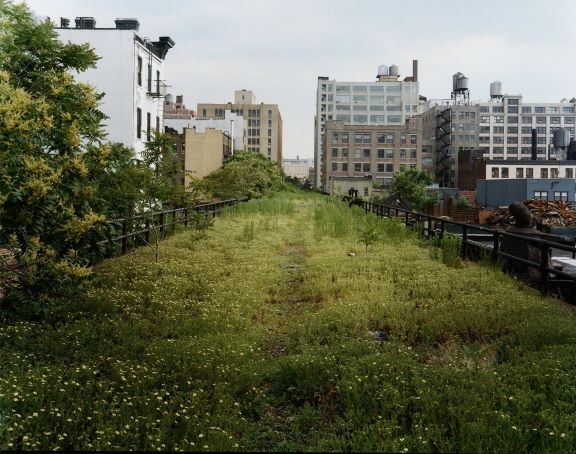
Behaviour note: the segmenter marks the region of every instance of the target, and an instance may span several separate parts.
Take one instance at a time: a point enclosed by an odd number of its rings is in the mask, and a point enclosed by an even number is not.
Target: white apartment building
[[[150,41],[139,34],[139,23],[137,19],[116,19],[114,28],[96,28],[96,21],[91,17],[76,17],[74,27],[69,27],[69,20],[62,17],[60,27],[54,28],[62,41],[79,44],[88,43],[101,59],[97,62],[97,66],[75,76],[77,80],[92,84],[97,91],[105,93],[100,108],[108,117],[103,123],[109,141],[122,143],[126,146],[133,148],[138,157],[143,150],[152,130],[163,131],[163,107],[165,91],[165,77],[163,65],[168,50],[175,45],[169,36],[160,37],[157,41]]]
[[[330,120],[340,121],[345,125],[392,125],[401,126],[411,117],[418,115],[422,112],[422,104],[419,94],[418,71],[417,61],[413,60],[413,75],[400,80],[399,67],[395,65],[388,67],[383,65],[378,68],[377,81],[373,82],[343,82],[331,80],[327,77],[318,77],[317,85],[315,125],[315,139],[314,154],[315,178],[314,187],[321,188],[323,179],[322,172],[324,166],[322,152],[325,142],[325,132],[326,122]]]

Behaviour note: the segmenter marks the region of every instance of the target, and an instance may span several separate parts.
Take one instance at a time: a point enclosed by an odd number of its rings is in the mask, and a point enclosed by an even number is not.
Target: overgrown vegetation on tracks
[[[415,234],[394,220],[375,221],[360,211],[320,196],[282,193],[274,198],[251,201],[223,214],[207,232],[184,231],[166,240],[161,261],[156,263],[147,247],[97,266],[87,296],[52,307],[44,320],[11,322],[0,326],[0,450],[47,450],[374,451],[571,452],[576,444],[576,323],[571,310],[489,267],[457,262],[454,256],[434,249],[426,252]]]

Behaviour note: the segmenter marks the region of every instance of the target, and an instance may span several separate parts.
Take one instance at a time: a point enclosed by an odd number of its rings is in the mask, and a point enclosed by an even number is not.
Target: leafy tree
[[[93,173],[106,168],[111,148],[101,145],[104,135],[100,125],[105,116],[97,109],[101,97],[90,85],[76,82],[71,74],[96,66],[98,58],[87,45],[65,44],[59,41],[50,23],[35,23],[26,5],[0,0],[0,244],[18,266],[0,266],[0,272],[11,274],[13,284],[7,293],[20,299],[43,301],[85,277],[90,272],[87,266],[94,244],[93,239],[105,229],[105,216],[95,209],[95,188],[90,179],[89,158]]]
[[[427,203],[435,203],[437,200],[437,194],[431,195],[427,195],[425,187],[433,182],[433,178],[426,172],[418,169],[409,169],[395,174],[391,188],[393,192],[397,193],[413,204],[416,208],[421,210]]]
[[[238,198],[242,196],[247,196],[251,198],[256,198],[268,195],[282,188],[283,174],[278,163],[270,161],[259,153],[246,151],[236,153],[225,161],[222,167],[205,177],[201,186],[205,191],[222,198]]]

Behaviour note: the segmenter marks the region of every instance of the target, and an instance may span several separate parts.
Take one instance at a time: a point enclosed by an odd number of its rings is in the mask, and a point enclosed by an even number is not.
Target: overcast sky
[[[286,158],[313,157],[314,118],[317,76],[325,76],[340,81],[375,81],[378,66],[397,64],[402,77],[411,75],[413,58],[419,61],[420,94],[429,98],[450,98],[453,73],[460,72],[469,77],[470,100],[489,100],[489,82],[500,80],[504,93],[523,95],[525,102],[556,102],[576,96],[576,61],[574,57],[576,18],[576,2],[572,0],[485,0],[481,1],[421,0],[146,0],[27,0],[30,9],[40,16],[48,16],[58,24],[60,17],[68,17],[73,28],[75,16],[93,16],[97,27],[114,27],[115,18],[135,17],[140,21],[140,35],[155,40],[160,36],[169,36],[176,42],[164,61],[169,94],[184,96],[186,106],[195,110],[198,103],[221,103],[233,101],[234,91],[240,89],[253,90],[259,102],[278,104],[283,120],[284,136],[283,153]]]

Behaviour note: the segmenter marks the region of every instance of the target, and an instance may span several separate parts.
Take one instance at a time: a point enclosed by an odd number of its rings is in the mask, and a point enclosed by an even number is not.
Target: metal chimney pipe
[[[532,153],[531,159],[533,160],[537,160],[537,131],[534,127],[532,130],[532,137],[531,141],[532,149]]]
[[[413,70],[412,81],[416,82],[417,80],[418,82],[418,60],[413,60]]]

